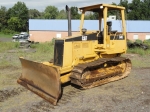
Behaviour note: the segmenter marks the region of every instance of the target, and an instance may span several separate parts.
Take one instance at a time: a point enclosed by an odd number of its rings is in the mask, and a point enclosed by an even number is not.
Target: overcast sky
[[[107,3],[107,4],[111,4],[113,2],[118,4],[120,0],[39,0],[41,1],[35,0],[19,0],[19,1],[24,2],[29,9],[36,9],[40,11],[45,11],[43,10],[47,7],[46,6],[52,5],[55,6],[60,10],[65,8],[65,5],[72,6],[80,7],[85,6],[96,4]],[[4,6],[8,8],[9,8],[13,6],[14,6],[14,4],[18,2],[18,0],[0,0],[0,6]],[[130,1],[132,0],[127,0]]]

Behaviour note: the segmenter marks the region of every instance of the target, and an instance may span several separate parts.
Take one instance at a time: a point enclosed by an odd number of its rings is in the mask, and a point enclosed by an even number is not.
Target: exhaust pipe
[[[71,27],[71,10],[66,4],[66,8],[68,20],[68,36],[72,36]]]

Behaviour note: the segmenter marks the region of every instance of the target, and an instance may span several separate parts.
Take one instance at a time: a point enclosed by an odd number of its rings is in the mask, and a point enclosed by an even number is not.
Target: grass
[[[22,49],[19,48],[20,43],[14,42],[1,42],[0,45],[0,68],[4,68],[8,66],[13,66],[17,67],[21,66],[20,64],[19,57],[23,57],[29,60],[38,61],[38,62],[49,61],[53,58],[53,50],[54,48],[52,43],[50,42],[45,43],[33,44],[31,45],[31,49],[28,49],[28,51],[26,51]],[[32,52],[32,50],[35,51],[37,52]]]
[[[32,46],[30,47],[36,49],[36,52],[34,53],[29,54],[28,57],[28,58],[32,59],[36,61],[51,61],[49,60],[53,58],[54,45],[53,47],[53,44],[50,42],[45,42],[47,43],[42,43],[30,45]]]
[[[0,32],[0,37],[12,38],[11,37],[15,34],[5,34]]]
[[[19,44],[20,46],[19,42],[0,42],[0,53],[3,52],[7,51],[8,50],[19,48]]]
[[[149,49],[145,50],[141,48],[135,47],[136,48],[131,48],[129,49],[128,47],[127,53],[131,53],[143,55],[150,55],[150,39],[148,40],[144,40],[143,42],[140,40],[136,40],[135,42],[139,44],[143,44],[148,46],[148,48]],[[134,43],[132,41],[128,40],[129,43]]]
[[[36,52],[25,52],[21,49],[19,49],[19,43],[9,42],[1,42],[0,45],[0,84],[0,90],[3,91],[6,89],[7,90],[14,88],[20,88],[20,86],[16,82],[21,73],[21,65],[19,59],[20,56],[27,58],[30,60],[39,61],[49,61],[53,56],[54,45],[50,42],[48,43],[44,43],[36,44],[31,45],[31,50],[36,48]],[[28,95],[26,91],[19,94],[15,96],[11,97],[10,97],[0,104],[0,107],[2,107],[0,110],[2,109],[2,111],[11,111],[8,109],[17,109],[18,103],[19,101],[19,106],[22,107],[28,103],[29,102],[31,103],[29,104],[35,103],[35,98],[36,100],[36,102],[40,102],[42,100],[35,95],[34,95],[29,92],[29,94]],[[138,57],[133,57],[132,62],[134,67],[143,67],[150,66],[150,60],[147,55],[146,56],[142,56]],[[14,50],[14,49],[19,52],[9,53],[8,50]],[[13,66],[19,66],[19,68],[13,68]],[[141,57],[142,57],[142,61],[141,58]],[[4,68],[7,67],[9,68]],[[29,99],[31,100],[26,100]],[[17,99],[19,100],[16,100]]]
[[[126,52],[129,53],[139,54],[143,56],[144,55],[150,55],[150,49],[144,50],[141,48],[136,48],[138,47],[131,49],[126,50],[128,51]]]
[[[150,66],[148,62],[150,62],[150,60],[146,61],[148,60],[144,60],[140,59],[138,60],[136,57],[135,59],[131,59],[132,63],[132,66],[137,68],[146,67],[150,67]],[[144,59],[144,58],[143,57],[143,59]]]
[[[22,49],[19,49],[19,47],[20,43],[14,42],[1,42],[0,45],[0,67],[14,66],[18,67],[22,66],[20,64],[19,57],[23,57],[29,60],[41,62],[48,61],[53,58],[54,47],[53,42],[48,42],[44,43],[34,44],[31,45],[31,49],[29,50],[36,50],[36,52],[27,52]],[[150,49],[146,50],[144,50],[139,48],[135,48],[133,49],[129,49],[128,48],[127,53],[138,54],[140,54],[142,56],[149,56],[150,54]],[[133,59],[134,65],[136,66],[140,65],[141,62],[139,62]],[[8,52],[8,50],[13,50],[18,52]]]

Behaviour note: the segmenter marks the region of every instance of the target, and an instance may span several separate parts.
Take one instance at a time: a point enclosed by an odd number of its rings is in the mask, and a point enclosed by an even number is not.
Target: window
[[[134,34],[133,37],[134,40],[137,40],[138,39],[138,35],[136,34]]]
[[[61,38],[61,34],[56,34],[56,38]]]
[[[150,39],[150,35],[146,35],[145,38],[146,40]]]

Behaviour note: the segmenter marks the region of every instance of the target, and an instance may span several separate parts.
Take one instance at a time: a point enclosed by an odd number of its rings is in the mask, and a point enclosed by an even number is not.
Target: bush
[[[53,38],[51,41],[52,45],[56,44],[55,43],[56,38]]]
[[[5,29],[1,31],[3,32],[1,33],[8,34],[15,34],[15,31],[7,29]]]
[[[145,40],[142,42],[150,47],[150,39],[146,40]]]
[[[139,44],[143,43],[142,40],[137,39],[137,40],[134,41]]]
[[[134,42],[130,40],[128,39],[127,38],[127,42],[132,43]]]

